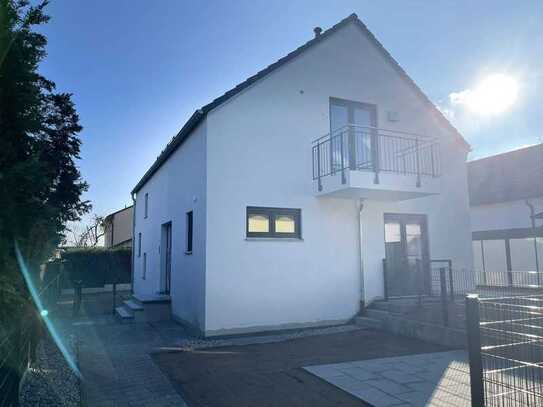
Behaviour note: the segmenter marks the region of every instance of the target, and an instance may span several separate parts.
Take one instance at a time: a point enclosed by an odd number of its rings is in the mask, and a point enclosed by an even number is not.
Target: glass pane
[[[356,107],[355,107],[353,111],[353,116],[354,122],[353,124],[357,126],[370,126],[372,125],[371,120],[371,115],[369,110]]]
[[[385,226],[385,242],[388,243],[396,243],[401,241],[400,224],[398,223],[386,223]]]
[[[248,231],[256,233],[265,233],[269,232],[269,219],[267,216],[263,215],[251,214],[253,215],[249,215],[248,224]]]
[[[536,248],[534,238],[522,238],[520,239],[510,239],[511,266],[513,271],[536,271],[536,254],[535,252]]]
[[[277,216],[275,219],[275,232],[278,233],[295,233],[295,220],[293,216],[281,215],[283,216]]]
[[[483,258],[481,240],[477,240],[472,242],[473,252],[474,268],[476,272],[482,272],[484,268],[483,265]]]
[[[507,272],[507,265],[505,245],[505,240],[485,240],[483,243],[483,251],[485,267],[485,276],[487,285],[500,286],[504,286],[509,285],[509,278]]]
[[[348,124],[348,110],[346,106],[334,104],[331,104],[330,111],[330,120],[331,132],[332,132],[345,126]]]
[[[416,258],[422,258],[422,250],[421,227],[419,224],[406,224],[406,232],[407,252],[407,256],[412,256]]]

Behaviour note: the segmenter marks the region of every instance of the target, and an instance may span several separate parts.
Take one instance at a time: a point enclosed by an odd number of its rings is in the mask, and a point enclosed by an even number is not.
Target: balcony
[[[342,198],[363,198],[375,200],[398,201],[440,194],[440,153],[439,144],[436,139],[410,133],[367,127],[349,125],[315,140],[312,145],[314,193],[318,196],[332,196]]]

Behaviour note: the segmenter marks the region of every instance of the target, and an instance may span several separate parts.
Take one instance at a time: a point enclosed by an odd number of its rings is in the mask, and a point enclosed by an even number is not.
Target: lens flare
[[[54,326],[48,314],[48,312],[44,307],[35,285],[32,280],[31,275],[22,255],[19,248],[17,241],[15,241],[15,251],[17,260],[21,271],[33,300],[50,334],[69,366],[76,375],[81,379],[81,374],[77,366],[73,357],[64,343],[60,334]]]

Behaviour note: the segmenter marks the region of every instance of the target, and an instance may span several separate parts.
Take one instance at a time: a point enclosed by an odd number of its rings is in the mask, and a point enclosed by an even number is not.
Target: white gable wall
[[[133,276],[135,295],[153,296],[160,290],[161,226],[167,222],[172,221],[172,261],[171,284],[172,312],[175,318],[182,320],[201,330],[204,329],[205,261],[206,205],[206,124],[204,120],[138,192],[136,200],[136,219],[134,240],[135,264]],[[194,235],[192,256],[185,254],[186,242],[186,212],[193,210]],[[146,279],[143,280],[143,252],[147,253],[147,266]],[[148,218],[144,218],[145,193],[149,193]],[[138,235],[141,231],[142,241],[141,257],[138,257]]]
[[[470,207],[471,222],[473,232],[479,231],[498,230],[521,228],[531,228],[530,209],[526,204],[526,200],[517,200],[515,201],[506,202],[494,204],[478,205]],[[527,199],[534,207],[535,213],[543,211],[543,197]],[[542,220],[535,223],[538,226],[543,224]]]
[[[285,327],[303,323],[322,324],[347,320],[357,312],[362,298],[370,301],[382,294],[381,260],[384,256],[383,212],[427,213],[428,217],[431,257],[452,258],[456,267],[471,267],[471,250],[465,162],[466,151],[455,142],[451,133],[429,113],[428,107],[355,25],[349,24],[226,103],[208,114],[207,138],[208,176],[207,188],[206,331],[210,335],[245,330]],[[362,255],[365,271],[365,294],[361,293],[358,205],[355,201],[313,196],[311,141],[329,132],[329,96],[378,105],[378,127],[424,134],[441,138],[444,177],[441,196],[395,203],[366,202],[362,214]],[[246,206],[302,208],[302,241],[258,241],[245,239]],[[385,121],[388,110],[399,112],[400,121],[395,123]]]

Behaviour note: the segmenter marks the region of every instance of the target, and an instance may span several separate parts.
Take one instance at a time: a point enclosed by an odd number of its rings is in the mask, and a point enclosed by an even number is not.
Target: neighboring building
[[[104,246],[107,248],[124,246],[123,247],[132,247],[133,223],[133,206],[129,206],[108,215],[104,218],[103,225],[105,234],[104,235]]]
[[[474,266],[476,270],[483,271],[489,275],[493,273],[536,271],[543,272],[543,220],[537,219],[542,217],[543,205],[543,144],[529,147],[469,162],[468,168],[471,220],[473,236]],[[526,273],[512,273],[512,283],[536,283],[536,277],[528,277]],[[522,278],[530,281],[514,281]]]
[[[325,32],[315,28],[315,38],[195,112],[135,187],[134,293],[137,298],[149,299],[160,294],[170,294],[172,316],[207,336],[276,329],[344,323],[358,313],[361,306],[384,296],[383,259],[387,257],[390,295],[409,295],[415,293],[414,265],[428,266],[430,258],[451,259],[455,268],[472,268],[466,160],[470,147],[354,14]]]

